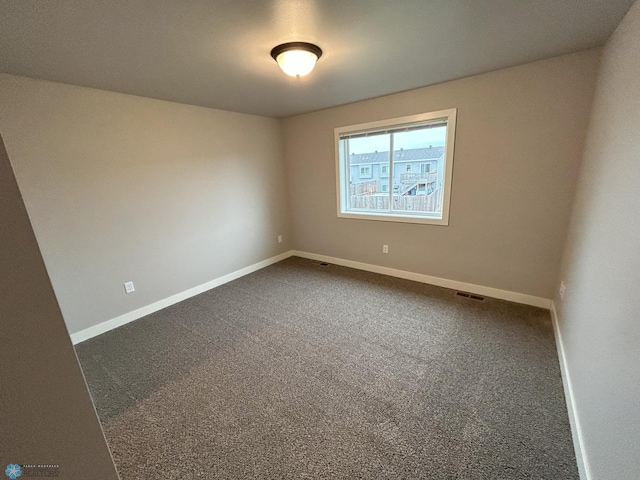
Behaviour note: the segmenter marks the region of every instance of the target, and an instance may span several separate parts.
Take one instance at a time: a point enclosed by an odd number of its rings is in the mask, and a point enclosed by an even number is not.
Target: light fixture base
[[[310,52],[316,55],[318,59],[322,56],[322,52],[321,48],[316,45],[306,42],[290,42],[281,44],[273,48],[270,53],[273,59],[277,61],[277,57],[282,53],[293,50],[301,50]]]
[[[299,77],[309,74],[314,68],[317,61],[322,55],[322,50],[316,45],[305,42],[291,42],[275,46],[271,51],[271,55],[278,64],[284,73],[290,76]]]

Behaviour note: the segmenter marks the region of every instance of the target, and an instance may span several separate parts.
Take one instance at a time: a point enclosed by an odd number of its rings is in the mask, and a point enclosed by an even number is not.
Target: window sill
[[[433,225],[448,226],[448,218],[444,218],[439,216],[431,216],[427,215],[415,216],[395,214],[391,215],[387,214],[383,214],[359,212],[338,212],[338,217],[340,218],[362,220],[409,223]]]

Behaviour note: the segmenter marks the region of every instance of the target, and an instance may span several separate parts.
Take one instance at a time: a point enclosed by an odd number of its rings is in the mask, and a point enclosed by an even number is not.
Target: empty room
[[[640,478],[640,89],[640,1],[378,0],[150,1],[0,0],[0,466],[6,478],[50,477],[77,480],[204,479],[483,479],[634,480]]]

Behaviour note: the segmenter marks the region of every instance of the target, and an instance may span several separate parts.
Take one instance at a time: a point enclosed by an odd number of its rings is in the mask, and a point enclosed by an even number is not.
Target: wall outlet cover
[[[125,292],[128,294],[134,292],[135,290],[135,288],[133,282],[129,281],[131,282],[128,282],[124,283]]]

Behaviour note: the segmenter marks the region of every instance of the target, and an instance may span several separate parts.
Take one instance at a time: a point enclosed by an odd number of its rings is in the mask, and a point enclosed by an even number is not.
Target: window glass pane
[[[390,147],[390,134],[379,134],[363,137],[353,138],[341,141],[344,146],[347,166],[348,186],[347,210],[354,211],[388,212],[390,208],[389,203],[389,189]]]
[[[447,126],[442,126],[420,129],[404,132],[393,133],[394,150],[393,155],[393,187],[392,210],[398,213],[408,213],[437,214],[442,212],[442,208],[444,192],[445,148],[447,133]]]
[[[456,123],[456,108],[430,112],[391,119],[334,128],[337,150],[338,216],[346,218],[442,225],[448,225],[451,187],[454,155],[454,144],[448,145],[454,138]]]

